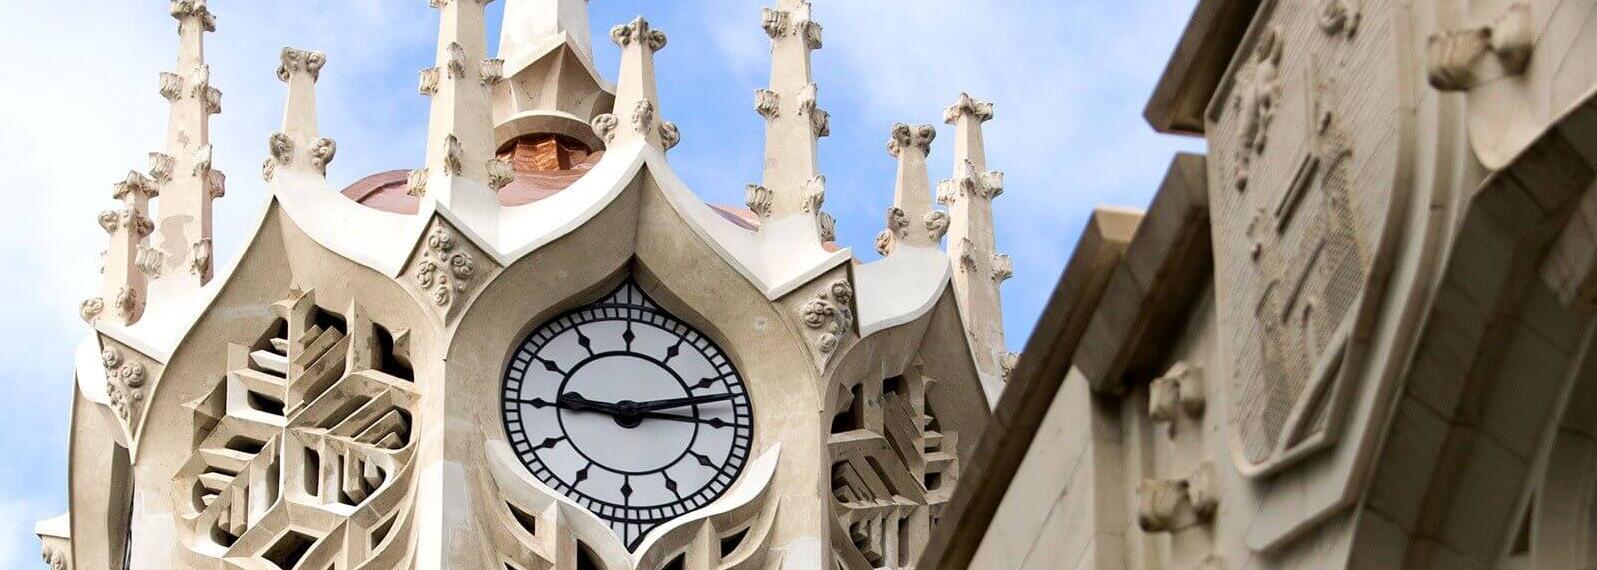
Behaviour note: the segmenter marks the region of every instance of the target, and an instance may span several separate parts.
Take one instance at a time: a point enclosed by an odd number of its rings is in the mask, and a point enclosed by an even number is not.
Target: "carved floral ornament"
[[[903,149],[908,148],[917,148],[924,154],[930,152],[930,146],[936,136],[936,130],[930,125],[922,125],[912,126],[899,123],[894,125],[890,139],[887,146],[889,154],[895,158],[899,158]]]
[[[145,397],[143,388],[146,383],[146,368],[141,362],[124,356],[120,349],[113,346],[106,346],[101,355],[107,381],[107,391],[110,405],[120,419],[126,420],[142,406]]]
[[[42,560],[51,570],[64,570],[67,566],[68,557],[63,549],[57,545],[47,544],[43,546],[41,554]]]
[[[652,101],[645,99],[640,101],[634,106],[629,122],[633,132],[641,136],[647,136],[651,129],[660,137],[662,150],[669,150],[679,144],[681,136],[679,128],[675,123],[658,120],[656,107]],[[607,113],[596,116],[590,124],[596,135],[608,144],[613,144],[621,127],[621,119],[615,114]]]
[[[962,93],[953,105],[946,108],[944,116],[946,124],[956,124],[958,119],[968,115],[980,122],[990,121],[994,116],[994,107],[993,103],[976,99],[967,93]]]
[[[100,315],[105,310],[105,305],[103,299],[99,297],[93,297],[85,300],[80,303],[80,317],[87,323],[92,325],[97,321]]]
[[[1205,462],[1185,478],[1177,479],[1144,479],[1137,487],[1139,528],[1148,533],[1171,532],[1202,524],[1212,520],[1218,506],[1218,497],[1214,470],[1212,464]]]
[[[446,308],[452,305],[458,295],[464,293],[475,272],[475,260],[473,255],[457,245],[454,234],[439,224],[428,234],[421,258],[417,264],[414,276],[416,284],[437,306]]]
[[[1206,396],[1202,367],[1190,365],[1183,361],[1177,363],[1163,376],[1150,382],[1149,399],[1149,418],[1156,423],[1172,422],[1182,413],[1194,418],[1202,415],[1206,405]]]
[[[748,184],[746,188],[746,206],[760,218],[763,219],[769,217],[773,203],[774,196],[771,190],[761,185],[755,184]]]
[[[1004,194],[1004,173],[1000,171],[977,172],[973,164],[966,159],[953,178],[939,182],[937,190],[937,203],[949,206],[968,196],[972,196],[989,200]]]
[[[1339,35],[1350,38],[1356,34],[1362,19],[1362,0],[1323,0],[1317,23],[1322,31],[1330,35]]]
[[[319,80],[319,75],[327,60],[325,53],[318,51],[310,51],[297,49],[285,46],[280,54],[281,64],[277,70],[277,77],[284,82],[288,82],[294,73],[308,73],[313,82]]]
[[[808,329],[819,333],[813,342],[815,349],[823,355],[829,355],[837,349],[844,335],[853,330],[854,316],[852,311],[853,289],[848,279],[837,279],[817,293],[800,307],[800,319]]]
[[[667,44],[667,37],[664,32],[653,29],[649,22],[641,16],[626,24],[614,26],[609,33],[613,42],[621,48],[625,48],[635,43],[644,46],[652,52],[662,50]]]

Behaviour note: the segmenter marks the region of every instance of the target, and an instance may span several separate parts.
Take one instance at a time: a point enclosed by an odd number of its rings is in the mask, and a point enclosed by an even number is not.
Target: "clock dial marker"
[[[504,428],[525,467],[538,479],[609,523],[630,549],[635,549],[654,529],[672,519],[712,504],[733,485],[751,452],[753,416],[751,398],[731,360],[713,340],[662,310],[630,281],[606,297],[543,323],[523,340],[505,371],[502,386]]]

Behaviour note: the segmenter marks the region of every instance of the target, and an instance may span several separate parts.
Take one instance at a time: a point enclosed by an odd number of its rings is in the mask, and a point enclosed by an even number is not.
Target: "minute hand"
[[[659,410],[724,401],[736,398],[736,394],[720,394],[713,395],[678,398],[635,403],[631,410],[642,412]]]

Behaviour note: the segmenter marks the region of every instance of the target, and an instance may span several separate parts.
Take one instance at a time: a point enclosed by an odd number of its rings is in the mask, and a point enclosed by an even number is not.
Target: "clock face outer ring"
[[[517,343],[501,377],[501,417],[507,438],[524,467],[539,480],[609,523],[631,550],[636,548],[649,531],[664,523],[707,506],[722,496],[746,467],[752,446],[753,406],[742,377],[723,349],[712,339],[660,308],[630,281],[602,299],[544,321]],[[665,396],[731,395],[730,399],[716,405],[731,406],[723,427],[711,427],[699,421],[712,421],[715,414],[705,415],[697,404],[671,409],[667,412],[695,419],[687,444],[668,464],[648,470],[615,469],[596,460],[579,446],[566,425],[566,414],[580,413],[552,406],[533,408],[525,399],[528,384],[536,385],[534,366],[561,376],[553,394],[566,394],[569,384],[585,366],[610,358],[630,358],[644,361],[661,372],[654,382],[669,378],[673,394]],[[596,497],[579,489],[583,480],[568,481],[540,456],[549,440],[557,438],[589,464],[586,470],[601,470],[623,478],[630,489],[633,479],[655,476],[671,481],[669,470],[685,464],[696,469],[712,469],[714,473],[682,494],[671,488],[676,499],[663,503],[631,505]],[[649,334],[672,336],[676,345],[663,357],[633,349],[633,338],[625,338],[625,350],[595,351],[582,327],[600,325],[615,326],[618,322],[628,336],[650,327]],[[590,355],[564,368],[543,357],[545,349],[573,331]],[[679,355],[698,355],[712,374],[695,384],[669,363]],[[532,433],[525,416],[534,413],[554,413],[559,434]],[[730,430],[730,444],[701,453],[695,450],[705,430]],[[648,420],[637,429],[648,429]]]

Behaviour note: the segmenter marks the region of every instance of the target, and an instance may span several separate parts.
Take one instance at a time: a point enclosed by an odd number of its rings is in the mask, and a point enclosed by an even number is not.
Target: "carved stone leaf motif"
[[[661,121],[658,128],[663,150],[670,150],[679,144],[681,139],[680,129],[676,123],[668,121]]]
[[[510,162],[502,159],[495,158],[488,160],[486,167],[489,179],[488,182],[489,187],[496,192],[513,182],[515,178],[515,172]]]
[[[407,175],[407,195],[420,197],[425,195],[429,173],[428,169],[423,168],[411,170]]]
[[[619,126],[619,119],[615,114],[606,113],[594,117],[591,124],[597,136],[608,144],[614,142],[616,130]]]
[[[447,134],[443,142],[444,148],[444,170],[447,174],[455,176],[461,175],[463,169],[462,158],[464,152],[460,140],[453,134]]]
[[[1137,488],[1139,528],[1148,533],[1171,532],[1206,523],[1211,520],[1218,507],[1218,497],[1214,472],[1212,464],[1206,462],[1183,479],[1144,479]]]
[[[103,299],[96,297],[84,300],[80,305],[80,317],[87,323],[92,325],[96,322],[103,311],[105,307]]]
[[[802,208],[803,212],[816,214],[820,213],[825,200],[826,192],[826,179],[824,175],[818,175],[804,184],[804,202]]]
[[[419,77],[418,91],[423,95],[430,96],[436,95],[440,82],[440,69],[436,67],[421,70]]]
[[[446,67],[449,78],[457,80],[465,76],[467,62],[464,48],[457,42],[451,42],[446,48],[448,54],[447,57]]]
[[[117,416],[127,424],[134,422],[143,410],[147,377],[146,367],[139,356],[126,352],[120,347],[106,343],[101,354],[107,383],[106,388],[110,406]]]
[[[483,62],[480,69],[483,84],[490,86],[501,82],[504,78],[505,61],[501,59],[488,59]]]
[[[846,279],[836,279],[816,293],[799,307],[800,320],[810,332],[812,348],[818,353],[823,364],[837,349],[845,336],[853,331],[854,315],[852,311],[853,291],[851,283]]]
[[[776,93],[767,89],[758,89],[755,93],[755,109],[761,116],[768,120],[776,118],[779,114],[780,102],[780,96]]]
[[[52,570],[66,570],[68,558],[64,549],[54,545],[48,545],[42,546],[41,556],[44,563]]]
[[[908,237],[910,221],[908,215],[903,209],[896,206],[890,206],[886,212],[886,228],[877,236],[876,247],[878,253],[884,256],[890,255],[895,248],[898,241]]]
[[[746,206],[761,219],[768,217],[770,214],[774,196],[772,192],[767,188],[761,185],[753,184],[746,185]]]
[[[325,175],[327,165],[334,159],[337,149],[336,143],[332,140],[327,138],[319,138],[315,141],[313,141],[309,152],[312,164],[320,174]]]
[[[442,310],[446,317],[470,291],[480,273],[492,270],[469,243],[461,239],[442,222],[436,221],[428,232],[410,272],[414,283],[420,295]]]
[[[320,72],[327,62],[326,56],[323,52],[303,50],[285,47],[281,53],[281,64],[277,71],[278,78],[282,81],[287,82],[293,74],[303,72],[309,74],[313,81],[319,80]]]
[[[819,225],[819,229],[820,239],[824,242],[833,242],[837,240],[836,229],[836,221],[834,217],[828,213],[820,211],[817,215],[817,221]]]
[[[995,283],[1001,283],[1013,277],[1014,271],[1012,258],[1005,254],[994,254],[991,259],[992,277]]]
[[[950,224],[950,219],[948,214],[943,211],[932,211],[924,215],[924,223],[927,234],[931,241],[935,243],[940,241],[946,233]]]

